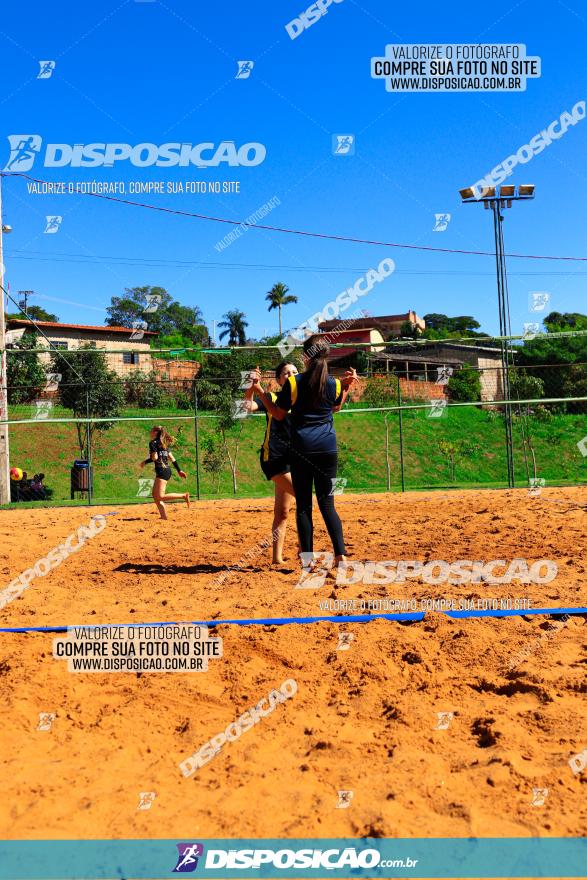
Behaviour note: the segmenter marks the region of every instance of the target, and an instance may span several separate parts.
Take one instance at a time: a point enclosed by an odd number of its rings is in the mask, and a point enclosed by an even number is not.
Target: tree
[[[157,337],[152,343],[152,348],[159,349],[167,349],[179,351],[183,349],[189,349],[182,353],[182,358],[186,360],[199,360],[200,356],[198,352],[188,350],[195,346],[208,346],[209,342],[208,328],[204,325],[194,325],[191,332],[190,337],[184,336],[178,332]],[[168,358],[172,355],[166,354],[162,351],[159,356],[164,358]]]
[[[237,494],[237,463],[244,418],[237,418],[235,410],[235,402],[229,388],[224,388],[219,392],[217,408],[219,413],[218,425],[224,450],[228,459],[232,475],[233,487],[233,494]]]
[[[193,345],[201,335],[201,330],[195,330],[203,325],[203,316],[200,308],[181,305],[164,288],[156,286],[142,286],[144,287],[126,288],[124,297],[112,297],[111,304],[107,309],[108,317],[105,323],[109,326],[131,327],[139,321],[148,324],[148,329],[163,336],[178,333],[190,340]]]
[[[447,386],[451,400],[464,402],[479,401],[481,394],[481,385],[479,372],[471,366],[465,365],[451,376],[448,381]]]
[[[288,304],[295,303],[298,301],[296,296],[289,294],[289,288],[284,284],[278,281],[267,294],[265,298],[269,303],[268,311],[278,308],[279,324],[279,336],[282,337],[282,315],[281,311],[282,307]]]
[[[33,305],[27,308],[27,313],[29,318],[35,321],[58,322],[59,320],[58,316],[45,310],[41,306]],[[28,318],[21,313],[14,314],[6,315],[7,320],[11,319],[24,320]]]
[[[441,313],[431,313],[424,315],[426,328],[422,336],[431,339],[472,337],[483,337],[487,338],[487,334],[478,332],[480,325],[478,321],[472,316],[462,316],[450,317]]]
[[[7,387],[8,403],[14,405],[31,401],[35,399],[46,384],[46,373],[40,362],[36,351],[37,343],[37,333],[26,331],[18,342],[7,352]]]
[[[371,377],[366,380],[363,393],[361,397],[361,404],[371,407],[383,407],[388,406],[395,402],[397,394],[398,380],[396,376],[387,376],[385,377]]]
[[[552,312],[543,319],[547,333],[536,338],[524,340],[524,345],[516,348],[516,364],[522,367],[532,367],[532,375],[541,379],[544,384],[544,397],[559,397],[563,396],[574,397],[581,396],[581,383],[584,376],[583,365],[587,363],[587,335],[556,337],[551,334],[572,330],[577,331],[587,329],[587,316],[577,313],[566,313]],[[581,403],[569,405],[580,412]]]
[[[82,419],[91,418],[115,418],[120,415],[124,402],[124,392],[122,383],[116,373],[108,369],[104,352],[94,348],[90,345],[84,345],[74,352],[70,351],[65,355],[58,351],[52,354],[53,370],[63,376],[59,385],[59,395],[62,405],[72,410],[74,416]],[[95,432],[104,432],[110,429],[114,423],[110,421],[90,423],[87,427],[84,423],[76,423],[80,456],[87,459],[92,449]]]
[[[440,440],[438,445],[441,453],[448,461],[450,479],[454,484],[456,477],[456,464],[464,457],[470,456],[479,449],[478,445],[466,440]]]
[[[224,464],[224,454],[221,446],[217,443],[213,437],[207,437],[202,442],[202,449],[203,451],[202,464],[203,469],[211,475],[215,480],[215,491],[219,492],[219,486],[220,478]]]
[[[529,375],[525,369],[514,369],[510,369],[510,394],[512,400],[535,400],[544,397],[544,382],[537,376]],[[526,405],[526,409],[529,410],[529,405]]]
[[[399,336],[403,338],[409,338],[416,339],[420,337],[421,331],[419,327],[415,325],[410,321],[406,320],[400,326],[399,332]]]
[[[219,322],[219,328],[226,328],[218,335],[221,340],[228,336],[229,338],[229,346],[246,345],[246,333],[245,329],[248,325],[245,313],[237,309],[226,312],[223,316],[223,321]]]
[[[543,322],[546,327],[548,332],[562,332],[570,330],[587,330],[587,316],[580,313],[569,313],[551,312],[544,318]]]

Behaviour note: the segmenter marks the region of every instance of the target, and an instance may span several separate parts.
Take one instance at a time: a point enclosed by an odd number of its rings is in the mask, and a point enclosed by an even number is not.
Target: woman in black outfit
[[[330,346],[324,338],[317,334],[307,339],[303,345],[304,373],[288,377],[274,403],[261,389],[258,372],[254,381],[254,391],[274,419],[283,420],[289,412],[291,431],[290,461],[292,482],[296,498],[296,517],[301,553],[313,553],[312,491],[314,486],[319,507],[333,545],[336,562],[345,562],[346,554],[341,522],[335,507],[333,494],[337,472],[337,444],[332,415],[342,407],[351,386],[357,379],[355,370],[348,371],[342,381],[329,376],[327,362]]]
[[[181,468],[169,449],[175,439],[161,426],[154,426],[150,431],[149,458],[139,463],[142,469],[146,464],[154,462],[156,478],[153,485],[152,496],[162,519],[168,519],[164,501],[177,500],[181,499],[185,500],[188,508],[190,507],[190,493],[176,493],[166,494],[166,485],[171,476],[170,462],[183,480],[188,476]]]

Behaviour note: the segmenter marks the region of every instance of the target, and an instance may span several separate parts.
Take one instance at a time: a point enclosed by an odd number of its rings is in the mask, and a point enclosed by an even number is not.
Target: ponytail
[[[310,337],[304,342],[303,349],[304,353],[309,360],[309,362],[305,372],[308,377],[308,383],[311,401],[314,406],[319,406],[324,399],[328,373],[327,358],[330,352],[330,347],[328,343],[319,333]]]
[[[175,438],[168,433],[163,426],[154,426],[154,428],[158,433],[158,439],[164,449],[168,449],[175,442]]]

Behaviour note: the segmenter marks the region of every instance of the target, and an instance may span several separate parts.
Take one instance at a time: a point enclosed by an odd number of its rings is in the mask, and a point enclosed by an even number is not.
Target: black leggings
[[[341,520],[335,508],[333,492],[337,469],[337,453],[298,454],[293,448],[291,454],[291,476],[296,499],[296,519],[301,552],[313,552],[312,490],[314,484],[318,505],[332,542],[335,555],[346,555]]]

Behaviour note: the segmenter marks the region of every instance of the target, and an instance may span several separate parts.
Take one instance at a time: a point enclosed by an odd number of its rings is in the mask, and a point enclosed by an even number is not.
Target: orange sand
[[[423,622],[242,627],[220,626],[214,631],[224,639],[224,658],[211,661],[207,673],[73,674],[52,657],[52,634],[0,634],[0,676],[2,683],[1,747],[4,793],[0,808],[1,838],[129,838],[414,836],[571,836],[586,833],[585,771],[574,775],[567,760],[587,747],[584,616],[539,642],[549,623],[543,616],[458,621],[430,613]],[[322,590],[297,590],[293,527],[288,539],[290,566],[271,571],[264,549],[219,584],[217,575],[268,536],[272,509],[267,500],[195,503],[190,511],[179,505],[170,507],[168,523],[160,522],[153,506],[119,507],[104,531],[0,612],[1,626],[117,623],[319,614],[320,598],[427,596],[529,596],[535,607],[585,605],[584,490],[547,489],[536,499],[523,490],[341,497],[338,502],[353,559],[554,559],[559,569],[557,579],[546,585],[427,586],[417,581],[399,585],[337,587],[331,579]],[[0,512],[2,587],[105,507]],[[299,692],[187,780],[177,765],[288,677],[297,680]],[[532,654],[514,670],[507,671],[511,657],[526,646]],[[36,730],[41,711],[57,715],[49,732]],[[138,811],[139,792],[156,792],[151,810]],[[337,651],[339,630],[355,634],[349,651]],[[350,809],[337,809],[338,790],[353,790]],[[436,730],[438,711],[455,713],[448,730]],[[543,807],[532,806],[533,787],[550,789]],[[315,549],[329,549],[320,523]]]

